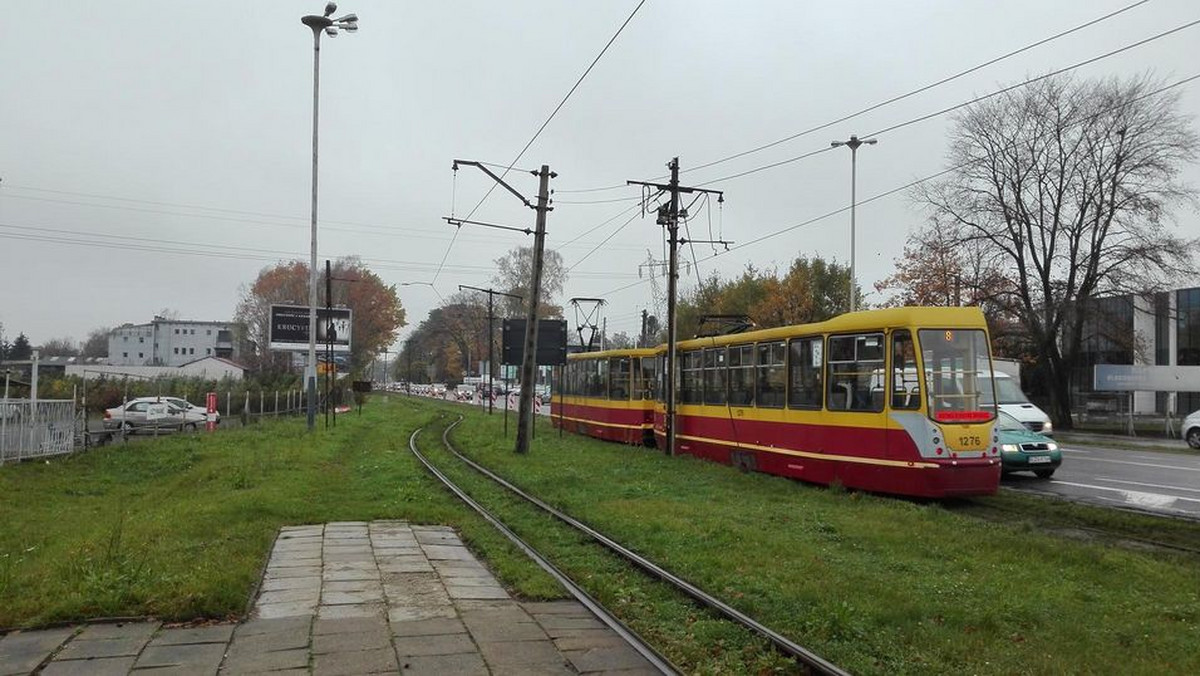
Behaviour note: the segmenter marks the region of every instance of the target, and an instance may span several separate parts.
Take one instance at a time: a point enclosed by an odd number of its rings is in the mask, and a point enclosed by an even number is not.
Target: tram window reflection
[[[878,333],[829,337],[827,405],[830,410],[863,411],[877,412],[883,409],[883,387],[878,376],[883,373],[883,335]]]

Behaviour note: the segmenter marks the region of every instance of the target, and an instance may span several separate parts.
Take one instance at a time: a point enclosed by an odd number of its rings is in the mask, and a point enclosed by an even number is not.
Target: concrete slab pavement
[[[136,622],[12,633],[0,639],[0,675],[41,674],[271,674],[557,674],[658,673],[640,655],[576,601],[525,603],[514,600],[449,527],[412,525],[395,520],[286,527],[278,534],[252,614],[243,623],[194,627],[165,627],[157,622]]]

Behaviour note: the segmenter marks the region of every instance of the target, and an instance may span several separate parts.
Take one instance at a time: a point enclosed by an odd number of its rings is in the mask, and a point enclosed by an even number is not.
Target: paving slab
[[[0,638],[0,675],[7,676],[30,673],[77,631],[74,627],[27,632],[17,631]]]
[[[518,603],[462,542],[455,530],[442,526],[414,526],[398,521],[341,523],[281,528],[270,555],[250,618],[238,625],[163,627],[157,622],[112,623],[32,632],[15,632],[0,638],[0,676],[38,672],[47,675],[254,674],[407,674],[507,674],[654,673],[648,663],[576,601]]]
[[[45,676],[124,676],[130,673],[136,658],[132,656],[117,657],[82,660],[72,660],[54,661],[48,664],[40,673]]]

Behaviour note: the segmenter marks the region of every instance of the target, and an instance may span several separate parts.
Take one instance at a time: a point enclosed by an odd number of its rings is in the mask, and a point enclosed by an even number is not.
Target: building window
[[[823,343],[821,337],[790,340],[790,368],[788,405],[792,408],[820,409],[822,402]]]
[[[139,337],[139,343],[144,343],[144,337]]]
[[[734,406],[754,406],[754,345],[744,345],[742,346],[731,346],[728,353],[729,367],[729,403]]]
[[[144,358],[144,357],[143,353],[139,352],[138,354],[138,358]]]
[[[179,333],[179,329],[177,328],[174,329],[174,334],[178,335]]]
[[[212,331],[211,329],[207,329],[205,334],[210,336],[212,335]]]
[[[761,343],[757,345],[756,386],[756,403],[758,407],[783,408],[785,401],[785,392],[787,376],[785,369],[786,347],[783,341],[769,343]]]
[[[211,355],[211,348],[205,348],[205,354],[207,355]]]
[[[122,336],[122,341],[124,342],[128,342],[128,336]]]
[[[189,354],[195,354],[195,348],[193,347],[191,348],[189,348]]]
[[[122,355],[123,358],[128,358],[128,352],[123,352]]]
[[[883,386],[874,377],[883,373],[884,359],[884,339],[881,333],[830,337],[828,360],[828,409],[833,410],[860,411],[883,411]]]
[[[179,348],[177,347],[172,349],[174,350],[174,354],[179,354]]]

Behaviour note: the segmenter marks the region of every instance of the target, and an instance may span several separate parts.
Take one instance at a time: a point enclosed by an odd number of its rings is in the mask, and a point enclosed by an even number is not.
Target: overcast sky
[[[308,261],[312,103],[312,35],[299,16],[322,11],[322,2],[58,1],[51,3],[7,3],[0,52],[0,321],[9,340],[24,331],[35,345],[64,335],[81,341],[95,327],[147,322],[162,308],[194,320],[229,320],[242,290],[265,267],[290,258]],[[663,176],[668,159],[679,155],[685,184],[695,185],[827,147],[832,139],[861,136],[1098,55],[1200,18],[1195,0],[1152,0],[1117,16],[903,101],[757,153],[690,173],[687,169],[768,143],[902,94],[1126,6],[1134,0],[1037,1],[849,2],[648,0],[518,164],[524,170],[547,164],[558,174],[547,239],[572,268],[564,296],[606,297],[609,331],[637,332],[640,310],[652,302],[651,283],[634,284],[648,251],[662,256],[662,235],[652,216],[639,218],[636,189],[571,192]],[[319,258],[358,255],[388,283],[433,282],[398,288],[412,328],[460,284],[488,286],[498,257],[531,237],[465,226],[456,238],[442,216],[468,214],[492,184],[475,168],[450,171],[453,158],[510,163],[638,3],[536,0],[412,2],[348,0],[339,9],[360,16],[360,32],[322,40]],[[707,187],[725,190],[724,208],[694,206],[690,234],[744,243],[849,205],[850,156],[843,148]],[[858,154],[859,201],[944,169],[948,115],[885,133]],[[712,247],[695,244],[698,274],[735,274],[747,265],[784,268],[800,254],[849,261],[849,215],[840,214],[710,259]],[[858,207],[858,277],[865,291],[887,274],[922,214],[900,194]],[[1077,70],[1089,78],[1153,73],[1169,83],[1198,73],[1199,25]],[[535,215],[508,193],[497,189],[474,215],[478,220],[527,226]],[[1200,113],[1199,80],[1179,89],[1185,114]],[[1175,214],[1182,233],[1200,235],[1200,217],[1191,209]],[[537,178],[515,170],[506,180],[532,199]],[[1186,180],[1200,187],[1200,171],[1191,167]],[[695,285],[696,268],[682,282]]]

